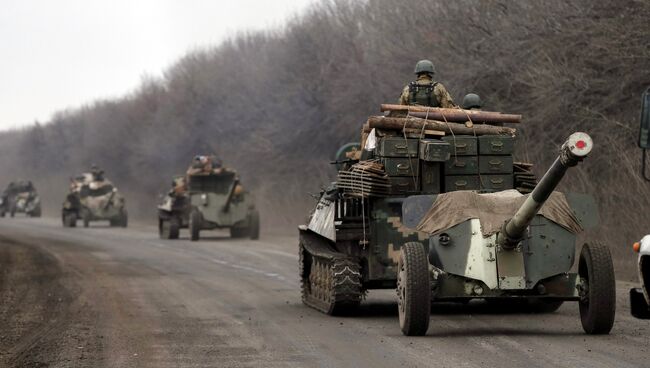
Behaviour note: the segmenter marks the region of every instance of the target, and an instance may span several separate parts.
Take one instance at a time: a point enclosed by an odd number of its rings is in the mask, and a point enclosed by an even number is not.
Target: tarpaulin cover
[[[426,214],[417,226],[417,230],[431,234],[435,234],[471,219],[479,219],[481,224],[481,231],[484,236],[488,236],[501,230],[503,224],[513,216],[529,195],[523,195],[516,190],[507,190],[502,192],[480,194],[474,191],[457,191],[439,194]],[[574,233],[582,232],[582,227],[563,194],[559,192],[553,192],[539,212],[540,215]]]

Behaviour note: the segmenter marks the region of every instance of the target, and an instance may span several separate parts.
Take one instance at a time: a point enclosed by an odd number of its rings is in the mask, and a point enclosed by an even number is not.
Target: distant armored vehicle
[[[9,212],[10,216],[14,217],[16,213],[24,213],[30,217],[41,217],[41,203],[40,198],[32,182],[27,180],[18,180],[10,183],[0,196],[0,215],[4,217],[6,212]]]
[[[260,231],[260,219],[251,194],[243,188],[235,171],[223,167],[220,161],[214,156],[195,156],[186,176],[181,186],[178,177],[174,183],[173,195],[168,195],[159,207],[159,229],[162,238],[178,238],[178,229],[187,226],[189,229],[191,241],[199,240],[201,231],[216,229],[229,229],[231,237],[236,238],[248,237],[252,239],[258,239]]]
[[[630,302],[632,315],[641,319],[650,319],[650,235],[646,235],[643,239],[638,242],[634,243],[633,250],[639,254],[638,259],[638,271],[641,287],[630,289]],[[650,87],[642,94],[642,103],[639,145],[643,150],[642,171],[642,176],[648,181],[650,181],[646,173],[646,151],[650,146]]]
[[[125,199],[118,191],[111,182],[103,178],[103,172],[101,177],[94,173],[85,173],[71,179],[70,190],[63,204],[62,213],[62,222],[64,227],[75,227],[78,219],[83,220],[83,227],[88,227],[91,221],[109,221],[111,226],[127,227],[128,223],[128,215],[125,206]]]
[[[590,334],[609,333],[613,325],[615,310],[615,282],[609,248],[599,243],[584,244],[576,272],[571,272],[575,259],[577,234],[597,224],[596,203],[587,195],[553,192],[566,171],[587,156],[594,144],[586,133],[575,133],[563,144],[558,158],[537,185],[530,164],[513,162],[514,129],[496,125],[505,122],[518,122],[520,116],[481,111],[399,106],[410,110],[407,118],[371,117],[364,126],[359,160],[339,172],[336,182],[324,190],[306,225],[300,226],[299,266],[304,303],[328,314],[336,314],[357,307],[369,289],[397,289],[400,328],[405,335],[424,335],[428,329],[432,302],[467,301],[474,299],[511,303],[532,311],[554,312],[566,301],[578,301],[583,330]]]
[[[180,233],[180,229],[189,227],[189,218],[191,207],[189,196],[187,192],[185,178],[184,176],[178,176],[173,179],[172,185],[172,189],[161,198],[161,202],[158,206],[158,222],[160,239],[177,239]]]

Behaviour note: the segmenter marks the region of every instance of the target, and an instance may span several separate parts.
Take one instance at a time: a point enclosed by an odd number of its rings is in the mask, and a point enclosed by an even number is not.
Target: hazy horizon
[[[262,0],[242,0],[235,3],[223,1],[203,1],[183,2],[176,0],[102,1],[63,0],[55,2],[32,0],[18,2],[0,0],[3,11],[0,15],[0,39],[4,54],[0,59],[0,79],[3,83],[0,89],[0,131],[28,126],[36,121],[47,122],[56,111],[82,106],[95,100],[122,96],[137,88],[144,76],[160,77],[163,71],[190,50],[220,43],[228,37],[242,31],[265,29],[283,24],[290,16],[300,12],[315,0],[275,0],[272,5]]]

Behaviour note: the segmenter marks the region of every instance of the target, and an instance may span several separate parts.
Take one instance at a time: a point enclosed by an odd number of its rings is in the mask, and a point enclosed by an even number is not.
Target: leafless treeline
[[[271,224],[297,224],[312,203],[308,195],[333,176],[326,164],[340,144],[357,139],[360,125],[369,114],[377,113],[379,103],[396,100],[403,85],[411,79],[414,62],[421,58],[432,58],[438,69],[438,77],[459,101],[467,92],[477,92],[486,100],[486,109],[525,114],[526,121],[521,127],[520,158],[537,162],[540,173],[551,161],[558,145],[574,129],[592,133],[598,146],[594,158],[571,175],[564,189],[593,192],[599,197],[605,225],[600,232],[611,242],[623,246],[650,229],[650,221],[643,211],[650,206],[650,186],[639,179],[640,151],[635,147],[640,93],[650,82],[650,2],[633,0],[531,1],[477,0],[436,1],[428,0],[372,0],[366,1],[324,1],[280,30],[240,35],[216,47],[190,53],[170,67],[162,79],[144,80],[138,90],[118,100],[98,101],[77,110],[59,112],[49,123],[24,130],[5,133],[0,136],[0,177],[3,185],[13,177],[31,177],[56,207],[65,190],[67,177],[88,167],[93,162],[105,167],[108,176],[130,194],[131,204],[151,212],[158,193],[167,187],[171,175],[182,172],[194,153],[213,151],[222,156],[227,164],[238,169],[247,185],[255,190],[267,220]]]

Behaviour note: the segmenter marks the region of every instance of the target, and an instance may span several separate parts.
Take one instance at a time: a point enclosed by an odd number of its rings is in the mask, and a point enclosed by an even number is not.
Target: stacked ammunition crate
[[[388,176],[392,195],[421,194],[432,194],[460,190],[476,190],[499,191],[513,188],[513,138],[509,136],[495,135],[469,136],[467,135],[444,136],[440,139],[433,138],[429,139],[407,138],[399,136],[387,136],[380,138],[374,156],[383,164],[385,172]]]
[[[443,136],[443,140],[450,144],[451,156],[444,166],[444,191],[467,190],[480,190],[499,191],[513,188],[513,160],[512,156],[513,146],[513,137],[493,135],[473,136],[457,136]]]

